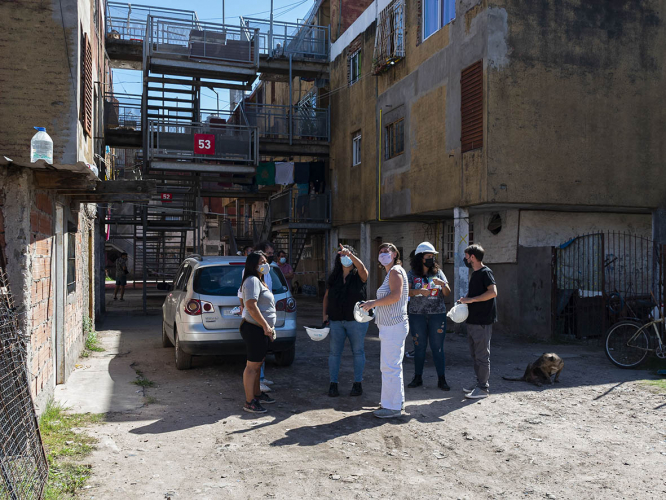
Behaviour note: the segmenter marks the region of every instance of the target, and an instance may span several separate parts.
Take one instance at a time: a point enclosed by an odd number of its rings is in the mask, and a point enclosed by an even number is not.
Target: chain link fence
[[[7,276],[3,269],[0,273],[0,499],[17,500],[42,498],[48,474],[48,466],[39,431],[37,419],[31,395],[26,363],[26,349],[17,329],[17,319]]]

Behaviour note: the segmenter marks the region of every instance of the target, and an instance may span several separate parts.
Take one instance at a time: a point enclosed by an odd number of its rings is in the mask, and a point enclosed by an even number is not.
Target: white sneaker
[[[266,393],[271,392],[271,388],[264,384],[266,383],[260,383],[260,389],[261,391]]]
[[[273,385],[274,383],[274,382],[270,380],[264,379],[262,382],[263,384],[268,385]]]
[[[489,396],[489,392],[486,390],[484,390],[479,387],[478,387],[468,394],[465,394],[465,397],[469,399],[481,399],[486,398]]]

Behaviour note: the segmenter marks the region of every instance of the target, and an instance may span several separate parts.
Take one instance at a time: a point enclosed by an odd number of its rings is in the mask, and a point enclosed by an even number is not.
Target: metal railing
[[[105,127],[113,129],[118,128],[123,128],[133,130],[141,130],[141,95],[122,94],[110,92],[105,95],[104,103],[105,105],[104,111],[105,115],[104,119]]]
[[[249,164],[256,164],[258,153],[257,131],[255,127],[244,125],[233,125],[227,124],[213,125],[207,123],[181,124],[165,123],[148,120],[148,161],[171,159],[175,160],[206,163],[213,162],[233,162]]]
[[[188,10],[176,9],[132,4],[121,2],[108,1],[106,11],[106,39],[142,42],[145,37],[147,20],[150,15],[159,15],[188,22],[198,23],[198,18],[196,12]]]
[[[295,190],[290,189],[277,194],[269,199],[271,223],[278,223],[294,222],[298,223],[331,223],[331,218],[330,193],[316,194],[298,195]]]
[[[196,21],[183,21],[163,17],[149,16],[146,28],[146,36],[149,43],[145,46],[148,56],[156,55],[169,57],[178,56],[201,61],[224,61],[258,67],[258,30],[226,25]]]
[[[330,27],[296,23],[273,21],[272,26],[269,20],[241,17],[241,26],[248,29],[258,30],[259,54],[271,57],[291,57],[295,59],[311,59],[328,60],[329,54]]]
[[[260,136],[264,138],[305,139],[330,141],[330,116],[328,108],[314,108],[306,106],[294,106],[267,104],[259,104],[243,102],[240,107],[243,111],[249,124],[258,128]]]

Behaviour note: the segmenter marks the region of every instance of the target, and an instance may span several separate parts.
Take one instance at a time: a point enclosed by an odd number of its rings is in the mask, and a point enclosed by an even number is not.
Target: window
[[[483,75],[482,62],[480,61],[461,71],[461,150],[463,153],[471,150],[482,148],[483,144]]]
[[[404,152],[404,119],[400,119],[386,126],[386,145],[385,158],[388,159],[396,157]]]
[[[100,0],[93,0],[93,18],[95,31],[98,35],[100,33],[100,29],[101,20],[99,8],[99,4]]]
[[[67,284],[67,292],[68,294],[76,291],[76,233],[69,232],[67,235],[67,272],[66,276]]]
[[[241,286],[243,274],[244,266],[230,265],[224,265],[222,266],[212,266],[200,268],[195,272],[193,283],[193,288],[194,292],[202,295],[236,297]],[[285,279],[279,268],[271,267],[272,293],[276,295],[285,293],[288,287]]]
[[[183,291],[185,290],[187,281],[191,272],[191,266],[186,262],[181,269],[178,276],[174,289]]]
[[[452,21],[455,17],[455,0],[422,0],[423,4],[423,38],[424,40]]]
[[[361,73],[361,50],[359,49],[350,55],[348,59],[348,84],[351,86],[360,79]]]
[[[453,222],[446,222],[445,225],[444,235],[443,250],[443,261],[450,262],[454,260],[455,254],[455,227]]]
[[[92,62],[92,53],[90,41],[86,32],[81,39],[81,49],[80,53],[81,57],[80,80],[80,118],[84,131],[88,136],[92,136],[93,106],[93,85]]]
[[[361,136],[360,131],[353,135],[352,148],[352,166],[360,165],[361,161]]]

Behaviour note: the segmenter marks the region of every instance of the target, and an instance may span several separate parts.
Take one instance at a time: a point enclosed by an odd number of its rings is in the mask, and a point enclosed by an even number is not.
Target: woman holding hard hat
[[[385,280],[377,292],[377,300],[366,302],[360,306],[367,311],[374,308],[375,321],[378,326],[381,345],[381,369],[382,375],[381,408],[375,411],[374,415],[379,418],[393,418],[401,415],[404,402],[403,368],[402,364],[405,346],[405,340],[409,330],[407,307],[409,292],[407,273],[401,265],[400,254],[396,246],[390,243],[385,243],[380,246],[378,260],[386,272]]]
[[[334,270],[329,277],[323,303],[323,322],[329,324],[330,332],[329,377],[330,375],[329,397],[339,397],[338,384],[338,378],[342,353],[344,349],[345,341],[348,337],[353,354],[354,382],[349,396],[360,396],[362,392],[363,373],[366,359],[364,349],[365,337],[369,324],[355,321],[354,308],[357,302],[366,300],[368,272],[362,261],[357,257],[356,252],[351,246],[340,244],[335,260]]]

